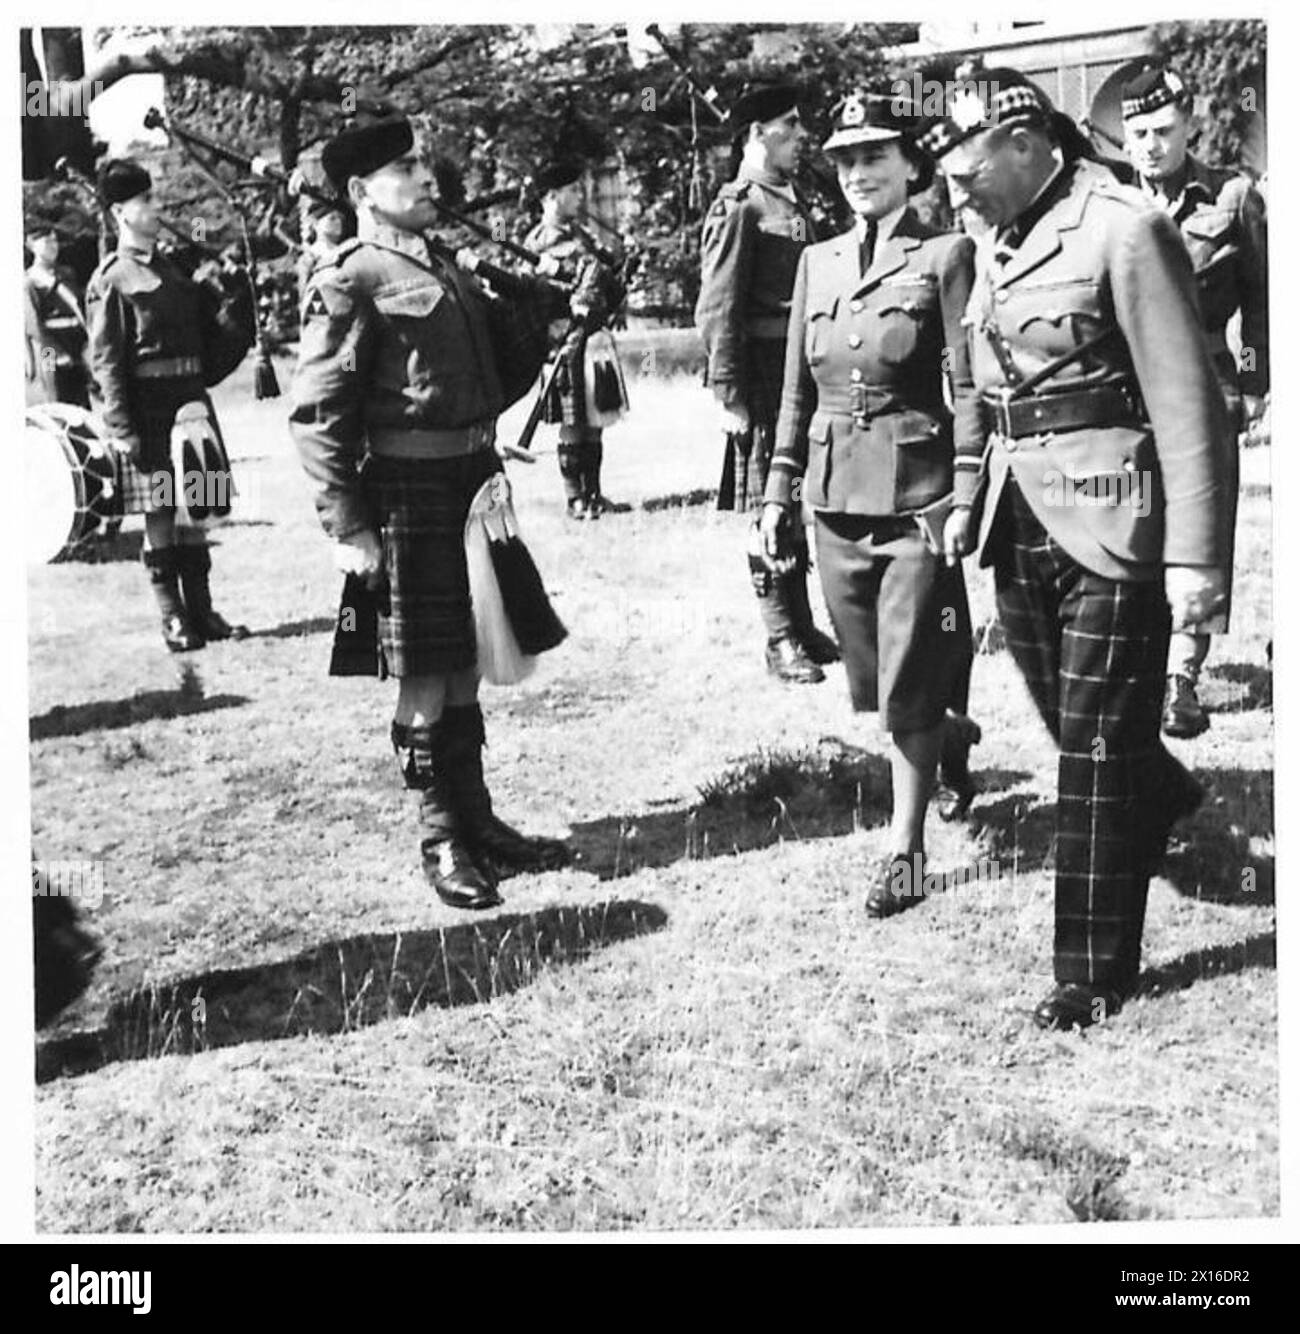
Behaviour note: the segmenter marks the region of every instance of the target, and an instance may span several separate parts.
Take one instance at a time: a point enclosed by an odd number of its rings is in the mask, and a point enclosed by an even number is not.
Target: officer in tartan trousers
[[[989,227],[977,246],[975,281],[967,314],[972,382],[985,404],[987,441],[978,434],[956,461],[954,507],[943,536],[952,559],[974,546],[995,571],[999,611],[1012,653],[1059,749],[1056,829],[1055,986],[1033,1013],[1044,1028],[1085,1027],[1115,1012],[1136,987],[1149,878],[1160,862],[1172,824],[1198,806],[1202,790],[1159,741],[1169,627],[1200,623],[1219,609],[1225,597],[1225,533],[1216,511],[1229,501],[1227,460],[1236,446],[1200,325],[1191,267],[1175,223],[1093,161],[1079,131],[1022,74],[992,68],[980,74],[987,101],[970,86],[956,91],[923,140],[946,173],[955,206],[972,208]],[[978,538],[973,513],[983,483]]]

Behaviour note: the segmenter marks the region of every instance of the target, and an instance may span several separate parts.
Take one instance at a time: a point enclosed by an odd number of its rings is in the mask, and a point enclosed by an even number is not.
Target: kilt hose
[[[1009,647],[1043,719],[1059,748],[1055,875],[1055,975],[1058,982],[1115,988],[1128,995],[1137,979],[1149,877],[1153,864],[1153,805],[1182,769],[1159,741],[1170,618],[1162,581],[1126,582],[1105,578],[1082,567],[1058,545],[1034,515],[1012,477],[1008,477],[1000,504],[994,552],[997,604]]]
[[[718,509],[742,512],[761,509],[773,451],[775,425],[780,405],[784,368],[784,339],[753,339],[746,348],[746,388],[744,403],[750,415],[750,430],[727,435],[717,505]]]
[[[387,587],[378,608],[379,675],[402,677],[441,675],[475,666],[477,653],[465,545],[465,527],[472,499],[486,480],[503,469],[499,457],[492,447],[448,459],[401,459],[369,454],[360,473],[364,490],[381,538]]]

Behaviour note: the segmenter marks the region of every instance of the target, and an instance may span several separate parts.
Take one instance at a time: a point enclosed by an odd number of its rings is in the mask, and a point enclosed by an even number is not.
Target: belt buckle
[[[866,429],[869,423],[869,415],[867,405],[867,394],[865,385],[858,383],[850,385],[849,403],[851,415],[856,426],[860,429]]]
[[[994,418],[998,433],[1008,439],[1014,438],[1011,419],[1012,390],[1010,386],[1004,385],[999,387],[995,401],[993,405]]]

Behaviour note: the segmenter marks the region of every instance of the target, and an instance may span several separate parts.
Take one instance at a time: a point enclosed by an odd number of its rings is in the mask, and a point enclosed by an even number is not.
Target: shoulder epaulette
[[[313,274],[318,273],[327,268],[336,267],[367,243],[362,239],[357,237],[351,237],[343,241],[328,254],[320,258],[314,267]]]

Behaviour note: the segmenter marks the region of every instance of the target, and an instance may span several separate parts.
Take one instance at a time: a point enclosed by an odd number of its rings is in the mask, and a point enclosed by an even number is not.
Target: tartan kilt
[[[205,403],[214,429],[224,445],[224,438],[212,403],[201,377],[139,381],[133,383],[130,404],[130,415],[140,437],[142,446],[141,466],[137,467],[124,453],[118,457],[118,491],[121,498],[123,514],[144,514],[175,509],[154,503],[156,472],[166,472],[175,481],[171,457],[171,434],[177,411],[186,403],[197,401]]]
[[[772,458],[776,420],[780,405],[784,367],[784,341],[779,339],[751,340],[745,352],[746,374],[744,402],[749,412],[751,424],[749,432],[727,434],[717,504],[718,510],[743,512],[760,509]]]
[[[542,423],[581,428],[587,424],[585,389],[585,357],[587,340],[585,336],[575,342],[577,346],[561,354],[562,363],[543,401],[541,419]],[[549,375],[555,361],[551,357],[543,371],[543,383]]]
[[[369,454],[361,470],[361,481],[382,542],[386,583],[378,614],[379,676],[403,677],[446,674],[476,665],[476,639],[471,604],[465,544],[465,527],[472,499],[486,480],[503,469],[494,448],[448,459],[398,459]]]

